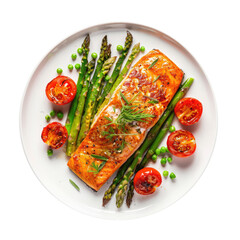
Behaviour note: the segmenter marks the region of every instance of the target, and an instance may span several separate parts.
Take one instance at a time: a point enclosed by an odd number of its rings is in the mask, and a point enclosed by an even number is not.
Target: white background
[[[129,238],[144,239],[148,238],[169,239],[239,239],[240,192],[239,179],[240,174],[239,143],[239,96],[240,78],[239,74],[240,64],[240,17],[238,1],[231,0],[225,1],[204,0],[198,1],[177,0],[165,1],[104,1],[60,1],[29,1],[1,1],[0,6],[1,12],[0,16],[1,34],[0,40],[1,92],[1,155],[0,178],[0,218],[1,222],[0,239],[59,239],[120,239]],[[93,218],[75,211],[64,205],[49,194],[37,179],[29,166],[22,149],[19,131],[19,118],[20,104],[25,87],[34,69],[48,51],[65,38],[82,29],[96,24],[117,21],[133,22],[150,26],[170,35],[184,46],[194,55],[205,71],[210,81],[214,91],[218,107],[219,122],[217,143],[209,165],[197,184],[180,200],[166,209],[153,215],[138,219],[126,221],[111,221]]]

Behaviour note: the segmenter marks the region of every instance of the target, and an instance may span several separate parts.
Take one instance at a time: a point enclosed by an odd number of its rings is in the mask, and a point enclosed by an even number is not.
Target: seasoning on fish
[[[183,73],[181,69],[174,64],[170,59],[158,50],[154,49],[140,59],[134,66],[126,77],[115,91],[109,103],[99,114],[95,119],[89,132],[78,148],[72,156],[68,163],[69,168],[88,185],[95,190],[98,191],[102,186],[111,176],[135,151],[143,142],[147,134],[148,130],[154,126],[164,111],[179,87],[183,77]]]

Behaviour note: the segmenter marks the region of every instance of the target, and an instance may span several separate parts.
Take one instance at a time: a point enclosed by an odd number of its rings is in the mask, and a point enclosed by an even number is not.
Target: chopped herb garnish
[[[103,156],[92,154],[91,155],[91,156],[97,159],[104,160],[102,161],[106,161],[109,159]]]
[[[109,129],[109,132],[114,133],[115,132],[113,128],[111,126]]]
[[[138,109],[139,107],[139,105],[131,105],[130,103],[134,102],[133,101],[139,93],[137,95],[132,98],[130,102],[129,101],[127,105],[122,104],[121,112],[120,113],[118,117],[115,121],[114,123],[121,127],[121,128],[125,128],[125,125],[134,121],[140,122],[144,122],[145,120],[143,119],[148,118],[156,117],[153,115],[145,113],[144,112],[142,109]],[[125,97],[122,93],[121,96],[124,100]]]
[[[127,143],[125,140],[126,139],[123,139],[121,144],[119,148],[117,148],[118,152],[122,153],[122,152],[125,147]]]
[[[152,62],[152,64],[147,68],[149,69],[153,67],[157,62],[159,59],[158,57],[157,59]]]
[[[129,104],[128,100],[126,98],[123,94],[124,93],[120,92],[120,95],[123,100],[128,104]]]
[[[116,136],[120,136],[133,135],[137,135],[137,133],[128,134],[126,133],[112,133],[109,131],[110,132],[106,131],[102,131],[101,134],[104,136],[106,136],[106,138],[112,140],[113,137]]]
[[[158,100],[152,100],[147,103],[155,104],[159,102]]]
[[[153,104],[158,103],[160,102],[156,99],[148,96],[147,96],[144,95],[144,97],[148,98],[152,101],[147,102],[150,103],[155,103]]]
[[[129,103],[132,103],[137,97],[140,93],[143,93],[141,91],[139,92],[133,97]],[[136,102],[135,101],[135,103],[136,103]]]
[[[102,163],[98,165],[94,162],[93,161],[91,165],[90,166],[95,170],[88,170],[88,172],[91,172],[95,174],[98,174],[100,171],[104,166],[106,162],[105,160],[103,163],[102,161]]]
[[[110,121],[112,121],[112,119],[108,117],[104,116],[104,118]]]
[[[161,75],[158,75],[153,82],[153,83],[157,81]]]
[[[80,191],[80,188],[76,185],[78,184],[74,183],[70,178],[69,181],[72,185],[77,191]]]
[[[140,93],[139,91],[130,101],[128,101],[121,91],[120,93],[120,99],[122,103],[122,107],[120,113],[117,118],[113,121],[111,118],[105,117],[107,119],[111,122],[105,125],[105,126],[114,124],[116,125],[118,130],[122,132],[123,133],[115,133],[114,129],[110,127],[109,131],[102,131],[102,135],[111,140],[113,136],[123,135],[138,135],[135,133],[133,134],[129,133],[131,134],[126,133],[126,127],[125,129],[126,124],[129,124],[135,121],[138,122],[143,122],[147,121],[144,119],[155,117],[155,115],[147,114],[149,113],[144,113],[144,110],[140,108],[140,105],[132,105],[132,103],[137,104],[134,101],[136,98]],[[125,105],[122,100],[122,98],[126,103]]]

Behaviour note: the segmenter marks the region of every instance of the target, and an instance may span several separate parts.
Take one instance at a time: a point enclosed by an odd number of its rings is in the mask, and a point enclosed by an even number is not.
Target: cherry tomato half
[[[179,120],[181,124],[186,125],[191,125],[198,122],[201,117],[203,110],[203,108],[201,102],[196,99],[192,98],[183,98],[177,103],[174,109],[175,114]]]
[[[191,155],[195,152],[196,148],[196,142],[194,137],[192,133],[188,131],[184,130],[179,130],[172,132],[168,137],[167,142],[167,146],[170,152],[174,155],[178,157],[187,157]]]
[[[154,191],[155,193],[156,188],[160,186],[162,182],[162,178],[160,173],[155,169],[154,168],[146,167],[137,172],[134,178],[134,187],[137,193],[144,195],[148,195],[153,193]]]
[[[57,149],[63,146],[63,145],[66,141],[68,136],[68,133],[65,127],[60,123],[57,122],[53,122],[44,127],[41,136],[42,140],[52,148],[55,149]]]
[[[45,91],[48,99],[55,104],[59,105],[63,105],[68,103],[72,101],[76,95],[77,89],[75,82],[70,78],[65,76],[59,76],[55,78],[52,81],[47,84],[46,89]]]

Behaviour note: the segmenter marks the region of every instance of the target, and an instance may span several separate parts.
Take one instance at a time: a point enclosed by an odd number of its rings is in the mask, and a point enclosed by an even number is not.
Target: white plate
[[[159,31],[145,26],[127,23],[112,23],[96,26],[83,30],[67,38],[50,51],[36,69],[27,86],[23,99],[20,117],[20,129],[23,146],[30,165],[35,174],[48,191],[64,203],[84,213],[98,217],[112,219],[126,219],[144,216],[160,210],[170,205],[184,195],[197,181],[202,174],[208,163],[215,144],[217,129],[217,115],[216,106],[212,90],[206,76],[196,60],[193,57],[185,48],[173,39]],[[75,63],[80,62],[79,56],[76,61],[71,61],[71,54],[75,52],[81,45],[86,34],[89,33],[91,38],[90,51],[99,53],[102,38],[106,33],[108,36],[108,40],[112,45],[112,56],[117,55],[116,47],[119,43],[123,46],[127,29],[131,32],[134,40],[133,45],[139,41],[142,45],[146,47],[145,53],[154,48],[159,49],[178,65],[185,73],[185,80],[189,77],[194,77],[195,81],[186,96],[195,97],[202,102],[204,111],[201,120],[196,125],[189,127],[182,127],[175,118],[173,125],[178,129],[183,128],[191,131],[195,136],[197,143],[197,150],[193,156],[185,159],[181,159],[173,158],[173,163],[162,168],[158,158],[157,164],[151,164],[162,173],[164,169],[174,172],[177,177],[175,181],[169,179],[163,179],[163,183],[156,193],[150,196],[141,196],[135,193],[132,205],[129,210],[124,203],[121,209],[118,210],[115,205],[115,196],[104,209],[102,206],[102,199],[104,192],[111,183],[111,179],[103,186],[99,192],[94,192],[74,174],[67,167],[67,159],[62,149],[55,151],[53,157],[48,158],[47,153],[47,145],[42,142],[41,137],[42,128],[46,125],[45,116],[54,108],[55,110],[62,109],[65,113],[65,117],[62,121],[64,124],[67,111],[69,106],[57,107],[49,102],[45,95],[45,87],[50,80],[57,76],[56,69],[60,67],[63,69],[63,74],[77,80],[78,74],[76,70],[69,72],[67,67],[69,63]],[[80,188],[80,192],[76,191],[69,182],[71,178]],[[166,137],[161,144],[166,146]],[[142,52],[135,61],[144,55]]]

